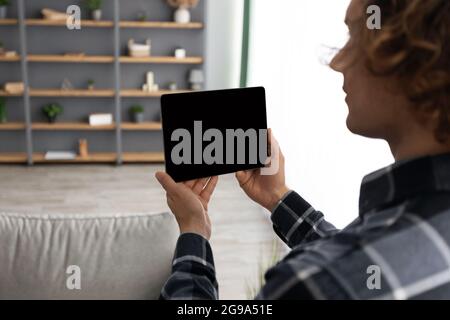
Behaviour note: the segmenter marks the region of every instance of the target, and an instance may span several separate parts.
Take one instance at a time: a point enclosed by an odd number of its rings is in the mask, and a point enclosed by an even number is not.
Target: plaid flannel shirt
[[[292,249],[289,254],[266,273],[266,283],[256,298],[261,299],[450,299],[450,154],[399,162],[366,176],[361,185],[359,212],[357,219],[340,232],[324,219],[323,214],[315,209],[294,191],[289,192],[272,212],[272,219],[275,231]],[[207,240],[196,234],[182,234],[179,238],[173,263],[173,271],[161,293],[161,299],[218,299],[218,285],[216,280],[212,250]]]

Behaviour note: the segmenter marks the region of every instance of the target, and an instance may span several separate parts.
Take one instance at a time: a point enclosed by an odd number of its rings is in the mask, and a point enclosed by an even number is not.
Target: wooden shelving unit
[[[35,26],[38,33],[45,32],[46,27],[66,28],[66,20],[56,21],[30,18],[26,17],[27,6],[25,1],[18,1],[16,7],[17,19],[0,19],[0,26],[12,26],[16,28],[20,44],[17,48],[19,54],[11,57],[0,56],[0,63],[16,63],[20,65],[25,85],[28,89],[22,93],[12,94],[0,89],[0,96],[23,99],[24,119],[19,122],[11,122],[0,124],[0,131],[23,131],[27,142],[25,152],[0,152],[0,163],[80,163],[114,163],[119,165],[123,163],[160,163],[164,161],[164,154],[160,152],[123,152],[135,148],[139,150],[145,148],[143,144],[130,144],[136,136],[135,132],[127,134],[122,132],[159,131],[163,128],[160,122],[150,121],[140,123],[122,122],[123,106],[129,98],[158,98],[165,94],[187,92],[191,90],[161,90],[147,93],[139,88],[120,88],[121,80],[121,65],[146,64],[200,65],[204,64],[204,58],[201,54],[180,58],[162,55],[138,58],[121,55],[123,44],[121,37],[121,29],[149,29],[188,30],[198,30],[202,31],[205,27],[202,22],[193,22],[182,24],[170,21],[132,21],[125,19],[120,20],[122,3],[115,0],[107,3],[113,5],[113,13],[109,19],[100,21],[86,20],[81,21],[82,28],[97,28],[111,29],[104,31],[96,31],[113,35],[113,50],[105,55],[47,54],[33,54],[33,42],[27,47],[27,33]],[[45,82],[37,84],[43,88],[37,88],[29,84],[29,66],[38,63],[109,64],[114,70],[114,85],[91,90],[83,89],[75,89],[63,90],[59,88],[46,88]],[[33,122],[32,109],[34,112],[35,104],[30,103],[31,98],[109,98],[113,103],[111,112],[118,123],[105,126],[91,126],[87,123],[79,122],[59,122],[55,123]],[[112,132],[111,136],[115,141],[108,141],[102,149],[114,152],[98,153],[90,153],[87,158],[78,157],[72,160],[58,161],[49,161],[45,159],[45,154],[35,150],[46,150],[33,135],[33,131],[89,131]],[[189,52],[205,41],[197,39],[191,43],[184,45]],[[173,81],[180,83],[180,74],[175,74]],[[76,133],[68,133],[69,138],[78,137]],[[8,145],[4,150],[15,149]],[[175,31],[171,31],[166,33],[168,37]],[[180,66],[182,70],[186,71],[186,66]],[[75,118],[82,119],[83,115],[79,115]],[[31,48],[31,53],[27,51],[26,47]],[[171,68],[167,73],[174,74]],[[159,133],[155,133],[155,138],[159,137]],[[187,35],[196,34],[189,31]],[[122,68],[135,69],[130,66]],[[198,19],[204,15],[204,10]],[[151,105],[155,106],[154,99]],[[14,104],[19,103],[13,99]],[[92,134],[92,140],[96,135]],[[56,30],[52,32],[61,33]]]

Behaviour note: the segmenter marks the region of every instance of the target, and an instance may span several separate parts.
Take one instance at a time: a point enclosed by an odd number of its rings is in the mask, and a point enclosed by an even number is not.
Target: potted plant
[[[47,118],[49,123],[53,123],[55,122],[58,115],[62,114],[63,110],[63,108],[60,104],[56,103],[49,103],[42,108],[42,110],[44,114]]]
[[[130,107],[130,110],[129,110],[132,121],[136,123],[142,123],[144,120],[144,110],[143,106],[139,105],[134,105]]]
[[[88,90],[94,90],[95,85],[95,81],[93,79],[89,79],[87,82],[88,88]]]
[[[91,16],[93,20],[97,21],[101,20],[102,13],[101,8],[102,4],[102,0],[86,0],[86,6],[91,13]]]
[[[194,7],[198,4],[199,0],[167,0],[169,5],[177,9],[174,14],[174,21],[178,23],[188,23],[191,21],[191,17],[189,9]]]
[[[3,55],[5,52],[4,45],[2,41],[0,41],[0,55]]]
[[[142,21],[140,22],[146,21],[148,20],[147,13],[144,11],[140,11],[142,12],[138,12],[137,17],[136,15],[137,21]]]
[[[10,4],[10,1],[8,0],[0,0],[0,19],[6,19],[7,15],[7,9]]]
[[[7,122],[6,107],[6,99],[4,97],[0,97],[0,123],[5,123]]]

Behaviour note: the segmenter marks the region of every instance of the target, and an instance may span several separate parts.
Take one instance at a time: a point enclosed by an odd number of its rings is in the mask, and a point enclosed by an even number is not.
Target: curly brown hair
[[[443,143],[449,140],[450,136],[450,26],[450,0],[365,0],[364,10],[371,5],[377,5],[381,10],[381,16],[382,22],[381,29],[372,30],[366,27],[366,23],[360,23],[359,44],[367,63],[367,67],[373,74],[381,76],[395,76],[400,88],[415,108],[419,115],[436,115],[438,121],[435,133],[436,139]],[[367,17],[366,11],[362,17]]]

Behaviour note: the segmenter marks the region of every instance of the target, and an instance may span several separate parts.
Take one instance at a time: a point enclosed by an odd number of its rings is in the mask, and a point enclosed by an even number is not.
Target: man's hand
[[[241,187],[248,196],[253,200],[270,211],[274,209],[278,202],[289,190],[285,183],[285,164],[284,157],[279,147],[278,143],[273,136],[270,128],[268,133],[269,141],[268,150],[273,146],[274,150],[279,149],[279,169],[277,173],[273,175],[261,175],[260,169],[249,170],[245,171],[240,171],[236,173],[236,177]]]
[[[200,235],[209,240],[211,235],[211,223],[208,214],[208,204],[218,181],[218,177],[206,178],[193,180],[181,183],[176,183],[167,173],[161,172],[156,172],[155,177],[166,191],[168,205],[177,220],[181,233],[195,233]]]

